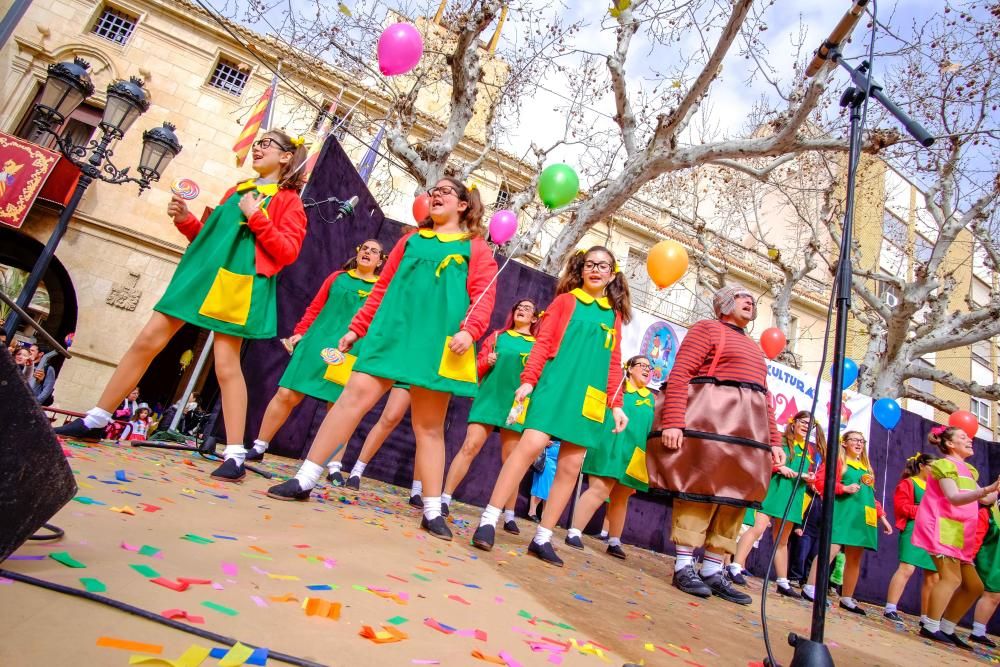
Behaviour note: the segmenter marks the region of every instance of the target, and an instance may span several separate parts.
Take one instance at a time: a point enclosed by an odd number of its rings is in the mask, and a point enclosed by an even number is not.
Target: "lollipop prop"
[[[171,186],[171,192],[175,195],[181,198],[189,201],[198,197],[200,193],[200,189],[196,182],[188,178],[182,178],[174,181]]]

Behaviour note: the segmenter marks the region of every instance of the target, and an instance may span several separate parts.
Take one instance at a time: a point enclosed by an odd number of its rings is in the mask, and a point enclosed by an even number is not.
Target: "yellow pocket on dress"
[[[335,364],[327,364],[326,369],[323,376],[325,380],[335,383],[342,386],[346,385],[348,379],[352,371],[356,359],[355,355],[344,353],[342,362]]]
[[[942,517],[938,519],[939,539],[941,545],[952,547],[961,550],[965,548],[965,528],[962,522]]]
[[[243,326],[247,321],[251,305],[251,299],[253,284],[253,276],[234,273],[229,271],[224,268],[220,268],[198,312],[206,317]]]
[[[866,525],[874,527],[877,526],[878,518],[876,508],[865,506],[865,519]]]
[[[646,452],[637,446],[633,451],[631,458],[626,470],[626,475],[643,483],[648,483],[648,473],[646,465]]]
[[[600,423],[604,422],[606,410],[607,397],[607,393],[592,386],[588,386],[586,392],[582,409],[582,415],[587,418]]]
[[[438,374],[443,377],[462,382],[477,383],[476,356],[474,346],[470,346],[464,354],[458,355],[451,351],[449,347],[452,337],[448,336],[445,340],[443,351],[439,366]]]
[[[530,396],[524,399],[521,405],[521,409],[514,423],[518,424],[523,426],[525,421],[526,415],[530,402]],[[513,404],[516,405],[516,402]]]

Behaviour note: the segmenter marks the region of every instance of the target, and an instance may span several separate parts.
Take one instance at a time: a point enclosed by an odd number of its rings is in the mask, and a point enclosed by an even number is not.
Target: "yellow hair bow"
[[[295,137],[290,137],[290,143],[296,148],[303,146],[305,142],[305,138],[302,136]]]
[[[467,190],[470,192],[478,190],[478,186],[475,182],[471,182],[468,186],[467,184]]]

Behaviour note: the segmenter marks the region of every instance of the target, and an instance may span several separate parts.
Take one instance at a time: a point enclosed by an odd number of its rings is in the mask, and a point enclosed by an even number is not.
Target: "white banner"
[[[622,329],[622,361],[640,353],[650,358],[653,368],[649,387],[659,389],[672,368],[677,350],[686,333],[686,329],[639,310],[633,310],[633,320]],[[774,361],[768,361],[768,386],[775,403],[775,415],[779,430],[783,430],[789,419],[799,410],[811,410],[814,392],[815,377]],[[872,398],[849,390],[842,393],[841,433],[850,430],[860,431],[869,441],[872,415]],[[826,431],[829,420],[830,383],[822,382],[814,416],[817,423]]]

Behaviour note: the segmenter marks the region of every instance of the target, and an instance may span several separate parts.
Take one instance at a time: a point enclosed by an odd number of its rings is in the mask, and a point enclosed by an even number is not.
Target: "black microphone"
[[[359,197],[355,195],[346,201],[342,202],[339,208],[337,216],[335,217],[335,221],[338,221],[347,216],[352,215],[359,201]]]
[[[807,67],[805,74],[807,78],[815,76],[821,69],[829,58],[831,50],[839,48],[842,42],[848,39],[854,28],[860,19],[869,0],[854,0],[852,5],[834,28],[830,35],[819,48]]]

